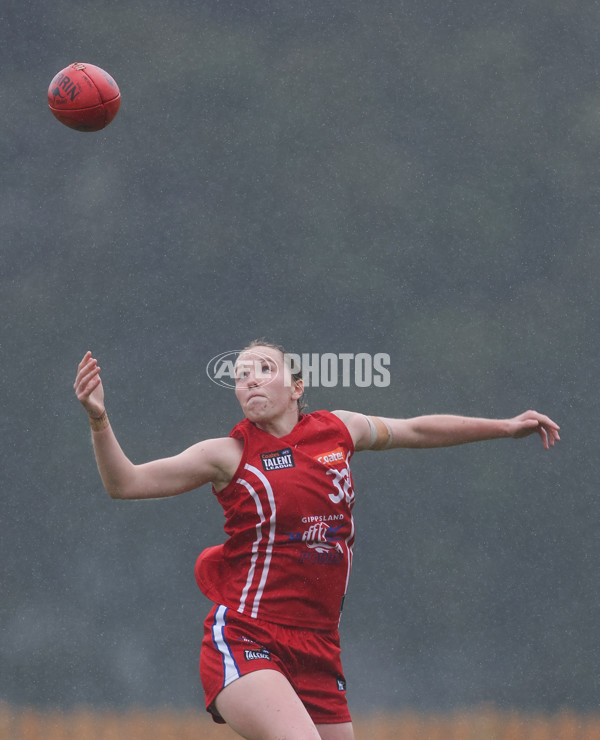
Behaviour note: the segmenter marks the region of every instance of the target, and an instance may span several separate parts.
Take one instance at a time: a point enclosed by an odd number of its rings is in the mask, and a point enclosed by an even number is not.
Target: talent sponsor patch
[[[257,650],[253,650],[245,649],[244,654],[246,661],[250,661],[260,659],[262,659],[270,661],[271,659],[270,653],[266,649]]]
[[[266,472],[295,467],[295,464],[291,448],[287,448],[265,453],[260,455],[263,468]]]

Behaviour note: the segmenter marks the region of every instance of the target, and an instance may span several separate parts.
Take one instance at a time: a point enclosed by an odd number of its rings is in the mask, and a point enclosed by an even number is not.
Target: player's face
[[[280,351],[269,347],[257,346],[240,354],[236,363],[236,396],[247,418],[255,422],[267,421],[287,412],[297,405],[297,399],[301,392],[291,376],[289,369]]]

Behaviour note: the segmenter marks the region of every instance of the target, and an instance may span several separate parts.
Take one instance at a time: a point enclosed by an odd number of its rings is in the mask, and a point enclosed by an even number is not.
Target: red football
[[[48,103],[51,111],[60,122],[73,129],[87,132],[101,130],[113,120],[119,109],[121,98],[119,89],[114,79],[103,69],[88,63],[73,63],[58,73],[51,82],[48,91]]]

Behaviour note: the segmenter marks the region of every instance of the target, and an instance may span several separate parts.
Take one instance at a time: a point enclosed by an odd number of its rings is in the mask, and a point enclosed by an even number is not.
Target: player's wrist
[[[88,414],[89,421],[92,431],[101,431],[109,426],[109,422],[106,410],[105,408],[99,416]]]

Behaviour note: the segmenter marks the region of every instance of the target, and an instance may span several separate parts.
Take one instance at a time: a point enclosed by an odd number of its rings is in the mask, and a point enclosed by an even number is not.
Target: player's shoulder
[[[367,418],[363,413],[346,410],[338,409],[330,412],[333,415],[342,421],[346,426],[351,425],[355,426],[356,425],[361,426],[368,423]]]
[[[302,418],[306,417],[307,419],[311,418],[318,419],[329,419],[334,416],[343,421],[352,417],[355,412],[344,410],[331,410],[322,409],[303,413]]]
[[[235,475],[242,461],[244,453],[244,439],[229,436],[204,440],[196,445],[197,454],[203,455],[213,471],[211,479],[213,484],[218,490],[226,486]]]
[[[363,416],[360,414],[345,410],[317,410],[303,415],[307,422],[313,421],[319,424],[323,424],[331,426],[339,426],[340,422],[347,427],[355,423],[354,416]]]
[[[336,410],[332,410],[330,413],[337,417],[345,423],[352,420],[352,418],[356,413],[351,411],[338,409]]]
[[[242,440],[236,437],[227,436],[229,437],[216,437],[203,440],[195,444],[191,449],[195,454],[204,456],[216,464],[220,465],[228,461],[238,459],[238,464],[242,453],[244,445]]]
[[[355,446],[355,451],[359,451],[368,448],[368,440],[370,440],[371,433],[369,421],[367,416],[359,412],[338,409],[330,412],[335,416],[346,426]]]

